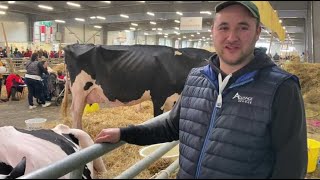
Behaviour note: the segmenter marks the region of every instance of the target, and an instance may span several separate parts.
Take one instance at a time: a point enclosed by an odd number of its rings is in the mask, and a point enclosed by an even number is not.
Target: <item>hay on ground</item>
[[[139,111],[137,110],[139,105],[128,107],[104,108],[100,108],[99,112],[89,113],[85,114],[82,121],[83,129],[94,139],[102,129],[106,128],[121,127],[125,127],[132,124],[139,124],[144,122],[149,119],[153,118],[153,106],[151,101],[141,103],[143,108]],[[135,145],[126,144],[122,146],[103,156],[104,161],[107,169],[107,173],[102,174],[100,178],[113,178],[119,175],[124,171],[136,163],[143,158],[139,154],[139,150],[144,147]],[[139,174],[136,178],[140,178],[145,179],[152,177],[154,174],[159,172],[164,169],[174,161],[170,160],[159,159],[154,165],[152,165]],[[47,128],[53,128],[57,124],[62,122],[48,122],[46,125]],[[71,122],[65,125],[71,126]]]

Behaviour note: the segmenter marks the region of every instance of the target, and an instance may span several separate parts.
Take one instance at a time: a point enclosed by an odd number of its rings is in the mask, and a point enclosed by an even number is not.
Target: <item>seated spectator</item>
[[[61,70],[58,70],[57,75],[58,73],[58,77],[57,77],[59,81],[64,81],[64,77],[66,76],[63,75]]]
[[[18,92],[22,93],[23,89],[23,87],[25,84],[21,77],[17,74],[13,73],[9,75],[6,80],[6,87],[8,100],[9,100],[11,96],[11,100],[13,101],[17,101],[19,100],[16,96],[16,92]]]
[[[58,94],[64,89],[65,79],[65,77],[62,73],[62,71],[58,70],[57,74],[59,75],[57,77],[58,83],[57,82],[58,87]]]
[[[55,58],[55,53],[56,52],[52,51],[51,50],[49,58],[50,57],[51,58]]]
[[[0,58],[4,58],[8,56],[7,55],[6,50],[1,47],[0,48]]]

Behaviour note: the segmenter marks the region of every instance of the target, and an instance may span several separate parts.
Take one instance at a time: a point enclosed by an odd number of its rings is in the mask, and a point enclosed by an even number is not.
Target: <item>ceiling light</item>
[[[132,26],[137,26],[139,25],[135,23],[131,23]]]
[[[68,5],[76,7],[81,7],[81,5],[76,3],[71,2],[67,2]]]
[[[168,34],[167,33],[163,34],[167,36]]]
[[[282,20],[279,20],[279,23],[282,23]]]
[[[162,32],[158,32],[159,36],[160,35],[164,34]]]
[[[145,3],[145,1],[138,1],[141,3]]]
[[[130,32],[130,30],[123,30],[126,32]]]
[[[186,38],[186,36],[183,36],[183,38]]]
[[[182,16],[184,14],[180,12],[177,12],[175,13]]]
[[[95,25],[94,28],[102,29],[101,28],[103,27],[101,26]]]
[[[128,28],[131,30],[136,30],[136,28],[132,27]]]
[[[144,33],[144,35],[150,35],[148,33]]]
[[[80,21],[84,22],[85,20],[86,19],[79,18],[75,18],[76,21]]]
[[[285,30],[286,29],[283,25],[283,29]]]
[[[105,3],[111,4],[111,1],[101,1]]]
[[[160,28],[157,28],[157,30],[162,31],[164,29]]]
[[[197,32],[198,35],[201,33]]]
[[[178,40],[181,40],[181,38],[178,38]]]
[[[8,1],[9,4],[14,4],[16,2],[14,1]]]
[[[61,20],[55,20],[55,22],[60,23],[65,23],[65,21]]]
[[[165,35],[164,37],[167,38],[169,36]]]
[[[95,17],[98,19],[105,20],[107,18],[100,16]]]
[[[0,11],[0,15],[5,15],[7,13],[4,11]]]
[[[49,10],[53,10],[53,8],[49,6],[43,5],[38,5],[39,8],[41,8]],[[1,8],[1,7],[0,6],[0,8]]]
[[[90,19],[97,19],[95,18],[97,17],[94,16],[90,17]]]
[[[8,9],[8,6],[2,5],[0,5],[0,9]]]
[[[208,11],[200,11],[200,14],[206,14],[211,15],[212,13]]]
[[[205,37],[203,37],[201,38],[205,39]]]
[[[181,22],[178,20],[174,20],[174,22],[179,23]]]
[[[156,22],[150,21],[150,24],[155,25],[156,25]]]
[[[210,28],[209,30],[208,28],[208,32],[211,32]]]
[[[152,28],[153,31],[154,29],[154,31],[158,29],[156,28]]]
[[[192,35],[191,33],[191,37],[194,37],[193,33]]]
[[[147,14],[151,16],[155,16],[155,14],[151,12],[147,12]]]
[[[121,17],[125,18],[129,18],[129,16],[124,14],[120,14]]]
[[[179,27],[174,27],[174,29],[179,30]]]

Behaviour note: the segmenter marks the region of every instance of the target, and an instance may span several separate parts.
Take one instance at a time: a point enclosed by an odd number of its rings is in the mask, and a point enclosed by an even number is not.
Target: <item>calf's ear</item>
[[[23,157],[21,161],[18,163],[16,167],[14,167],[10,173],[6,178],[7,179],[15,179],[19,177],[24,175],[25,174],[26,164],[26,157]]]

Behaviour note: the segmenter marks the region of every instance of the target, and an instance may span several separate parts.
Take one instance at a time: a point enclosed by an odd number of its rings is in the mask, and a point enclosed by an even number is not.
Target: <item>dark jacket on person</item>
[[[301,178],[305,178],[307,165],[307,144],[305,115],[298,78],[282,70],[275,65],[266,54],[256,49],[254,59],[247,65],[233,74],[222,93],[221,103],[217,103],[219,92],[218,74],[222,73],[223,78],[227,76],[219,68],[219,60],[216,54],[211,59],[210,64],[204,67],[194,69],[190,72],[180,99],[176,104],[166,120],[161,122],[154,122],[148,125],[130,126],[126,128],[121,128],[121,140],[134,144],[145,145],[180,140],[179,172],[177,178]]]

